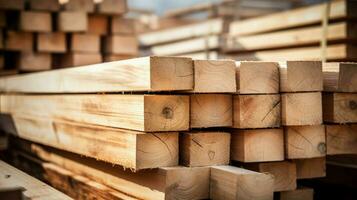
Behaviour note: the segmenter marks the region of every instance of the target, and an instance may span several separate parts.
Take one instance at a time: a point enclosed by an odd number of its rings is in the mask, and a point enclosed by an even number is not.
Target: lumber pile
[[[356,61],[356,46],[353,44],[356,39],[356,26],[355,22],[356,14],[354,11],[357,6],[356,1],[350,0],[337,0],[329,2],[300,8],[250,19],[238,21],[234,21],[230,23],[227,37],[224,43],[224,49],[227,58],[242,60],[274,60],[274,61],[303,59],[306,60],[348,61]]]
[[[0,63],[1,75],[13,74],[19,72],[28,72],[48,70],[55,68],[59,68],[92,64],[99,63],[106,61],[119,60],[128,58],[138,56],[138,43],[135,34],[134,24],[132,19],[125,17],[125,13],[128,11],[126,0],[104,0],[96,3],[92,0],[70,0],[66,1],[50,0],[27,0],[9,1],[3,0],[0,5],[0,27],[1,31],[0,40],[0,47],[2,50],[0,57]]]

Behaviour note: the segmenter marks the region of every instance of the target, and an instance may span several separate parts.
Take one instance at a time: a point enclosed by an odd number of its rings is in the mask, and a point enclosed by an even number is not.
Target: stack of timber
[[[69,0],[62,4],[57,0],[22,0],[12,1],[2,0],[0,4],[0,26],[1,30],[0,41],[0,47],[5,50],[0,54],[0,63],[1,75],[13,74],[19,72],[28,72],[49,70],[52,68],[58,68],[76,66],[100,63],[104,60],[117,60],[137,56],[138,54],[138,42],[133,31],[134,29],[130,19],[124,17],[124,15],[127,11],[127,5],[126,0],[104,0],[97,4],[92,0]]]
[[[355,20],[357,16],[355,11],[357,7],[357,2],[352,0],[337,0],[329,2],[296,9],[245,20],[231,22],[229,26],[229,31],[223,45],[226,58],[230,58],[240,60],[268,60],[272,61],[295,60],[316,60],[339,61],[357,61],[355,44],[357,33]]]

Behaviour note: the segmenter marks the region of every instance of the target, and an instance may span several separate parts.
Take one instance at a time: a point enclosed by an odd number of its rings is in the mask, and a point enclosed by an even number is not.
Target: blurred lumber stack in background
[[[1,48],[3,49],[0,59],[1,63],[1,74],[49,70],[49,69],[75,66],[98,63],[105,61],[118,60],[138,56],[138,43],[135,34],[134,24],[133,20],[125,17],[128,10],[126,0],[106,0],[96,3],[92,0],[69,0],[60,2],[57,0],[19,0],[15,2],[3,0],[0,3]]]

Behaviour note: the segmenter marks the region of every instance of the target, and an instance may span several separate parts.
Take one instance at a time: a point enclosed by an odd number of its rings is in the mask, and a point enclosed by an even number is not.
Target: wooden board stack
[[[58,0],[19,0],[14,3],[4,0],[0,3],[0,22],[1,32],[0,39],[1,47],[5,51],[0,57],[0,67],[5,74],[18,71],[22,72],[41,71],[56,68],[85,65],[99,63],[105,60],[116,60],[138,56],[138,46],[131,20],[124,17],[124,15],[127,11],[127,5],[126,0],[104,0],[97,4],[92,0],[70,0],[61,5]]]
[[[227,58],[242,60],[269,60],[274,61],[303,59],[308,60],[320,60],[324,58],[329,61],[356,61],[356,46],[353,44],[356,39],[356,26],[354,19],[357,17],[354,11],[357,7],[356,1],[350,0],[338,0],[329,2],[273,14],[245,20],[231,22],[229,26],[229,31],[224,45],[224,49]]]

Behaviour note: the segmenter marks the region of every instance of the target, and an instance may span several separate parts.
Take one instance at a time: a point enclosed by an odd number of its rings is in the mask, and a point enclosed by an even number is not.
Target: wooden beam
[[[30,72],[47,70],[51,69],[52,63],[52,59],[51,54],[47,53],[26,52],[25,52],[21,52],[17,63],[17,68],[21,71],[25,71]]]
[[[223,48],[225,52],[236,52],[253,51],[257,51],[266,49],[281,48],[286,47],[290,48],[295,46],[310,45],[314,45],[319,44],[321,38],[321,34],[323,29],[319,24],[318,26],[298,28],[292,30],[288,30],[278,31],[270,33],[264,33],[255,35],[241,36],[228,36],[224,43]],[[326,39],[330,42],[345,40],[351,40],[356,39],[357,30],[357,26],[355,24],[344,22],[340,22],[334,23],[328,25],[327,31],[327,35]]]
[[[325,156],[320,158],[304,159],[300,159],[294,160],[294,163],[296,163],[297,177],[297,179],[307,179],[325,177],[326,175],[326,160]]]
[[[59,54],[54,57],[55,68],[62,68],[78,66],[90,65],[94,64],[98,64],[102,62],[102,57],[100,53],[84,53],[72,52],[68,52],[70,53],[63,54]]]
[[[288,61],[286,62],[281,62],[279,72],[280,70],[280,92],[302,92],[323,91],[323,82],[322,63],[319,61]]]
[[[203,36],[210,35],[219,34],[223,32],[225,28],[225,23],[223,19],[216,18],[218,19],[214,19],[202,22],[181,26],[174,28],[145,33],[139,35],[139,40],[142,45],[146,46],[150,46],[162,43],[176,41],[186,39]]]
[[[90,14],[92,15],[88,15],[88,28],[87,33],[91,34],[102,35],[107,35],[108,31],[109,22],[109,18],[107,16],[103,15],[95,14]]]
[[[43,199],[47,199],[50,197],[54,199],[70,200],[71,198],[64,194],[58,191],[44,183],[19,170],[0,160],[0,175],[1,188],[18,187],[22,187],[26,190],[23,193],[24,197],[30,199],[35,198],[40,200]]]
[[[112,16],[110,22],[110,30],[111,34],[134,34],[136,33],[135,26],[135,19],[125,18],[124,18],[121,16]]]
[[[66,120],[76,122],[83,123],[135,130],[152,132],[161,131],[183,131],[189,129],[189,97],[182,95],[96,95],[89,95],[0,95],[1,105],[0,112],[6,114],[10,114],[22,117],[28,116],[46,118],[54,120]]]
[[[73,52],[92,53],[100,53],[100,35],[90,34],[77,33],[73,33],[69,36],[71,36],[70,45],[70,50]]]
[[[281,119],[281,111],[280,94],[273,94],[269,95],[233,95],[233,128],[262,128],[279,127]]]
[[[324,157],[326,154],[326,150],[325,127],[322,125],[316,125],[314,126],[288,126],[284,127],[285,139],[285,153],[287,159],[303,159],[319,157]]]
[[[104,45],[104,49],[105,53],[119,54],[128,55],[132,55],[136,56],[139,54],[137,37],[134,35],[109,35],[111,36],[106,36]]]
[[[324,91],[335,92],[357,92],[357,64],[355,63],[323,63],[323,67],[324,87]]]
[[[190,127],[193,128],[219,127],[231,127],[233,119],[232,100],[232,95],[224,94],[191,94],[190,97]]]
[[[230,133],[226,132],[202,131],[198,132],[189,132],[181,133],[180,138],[180,163],[186,166],[193,167],[202,166],[221,165],[225,165],[229,164],[230,156]]]
[[[320,92],[308,92],[306,93],[287,93],[281,94],[282,108],[282,125],[289,126],[315,125],[319,125],[322,124],[322,100]]]
[[[220,59],[220,55],[218,51],[207,51],[203,52],[190,53],[179,55],[181,57],[188,57],[194,59],[198,59],[202,60],[205,59],[216,60]]]
[[[11,31],[7,31],[5,37],[6,37],[5,42],[5,48],[6,50],[23,51],[33,51],[34,45],[34,38],[33,33],[25,32],[19,32]]]
[[[182,167],[181,166],[160,168],[148,170],[144,170],[137,172],[133,172],[129,170],[124,170],[123,168],[106,163],[97,161],[93,159],[82,157],[78,155],[70,153],[42,147],[38,145],[32,144],[30,148],[34,155],[38,156],[45,161],[51,162],[72,172],[89,178],[97,182],[107,185],[128,195],[141,199],[170,199],[174,198],[187,199],[209,199],[209,189],[210,167],[196,167],[192,168]],[[23,144],[21,148],[25,148]]]
[[[241,168],[236,167],[232,166],[211,166],[210,191],[210,199],[216,199],[218,200],[222,199],[229,200],[244,199],[267,200],[273,200],[274,177],[269,174],[259,173]]]
[[[127,0],[102,0],[97,6],[97,11],[102,14],[116,15],[120,15],[125,14],[128,10]]]
[[[303,187],[295,190],[290,191],[286,191],[280,192],[280,196],[279,200],[313,200],[314,198],[314,189],[312,188]]]
[[[80,11],[90,13],[94,12],[95,8],[95,5],[93,0],[68,0],[63,6],[65,10],[72,11]]]
[[[357,125],[355,124],[343,124],[339,125],[325,125],[326,127],[326,137],[327,151],[327,155],[336,155],[353,154],[357,154],[357,135],[356,133],[357,129]]]
[[[321,4],[290,10],[250,19],[246,20],[239,21],[235,21],[230,24],[229,33],[231,35],[245,35],[254,34],[262,32],[266,32],[280,29],[289,28],[311,24],[320,23],[322,19],[326,12],[327,3],[321,3]],[[356,17],[356,13],[352,11],[356,8],[356,2],[347,0],[341,1],[334,1],[330,3],[329,19],[343,19]]]
[[[51,14],[50,12],[30,11],[24,11],[20,13],[20,30],[24,31],[41,32],[51,32],[52,30],[52,21]]]
[[[143,169],[170,166],[174,166],[178,164],[178,132],[169,133],[165,132],[155,133],[146,133],[121,129],[110,128],[90,125],[84,125],[67,122],[50,120],[41,118],[19,117],[15,116],[11,118],[2,116],[2,129],[6,132],[18,137],[35,142],[97,159],[129,168],[134,171]],[[15,127],[9,126],[4,126],[4,123],[13,123]]]
[[[125,60],[135,58],[135,56],[126,55],[112,54],[106,54],[104,55],[103,56],[103,61],[106,62],[110,62],[114,61]]]
[[[29,0],[28,2],[30,10],[48,11],[50,11],[55,12],[60,10],[60,4],[58,0]]]
[[[357,94],[353,93],[324,93],[322,98],[323,102],[323,114],[324,120],[325,122],[340,123],[353,123],[357,122]]]
[[[59,32],[54,32],[50,33],[38,33],[37,36],[37,45],[36,47],[37,51],[42,52],[61,53],[65,53],[67,49],[66,44],[66,37],[65,33]]]
[[[4,10],[23,10],[25,7],[25,0],[10,0],[12,1],[6,0],[0,0],[0,8]]]
[[[247,162],[257,162],[276,161],[280,161],[284,160],[284,135],[282,129],[257,129],[253,130],[234,130],[231,136],[231,159],[236,161]]]
[[[274,94],[279,93],[279,67],[278,63],[274,62],[262,62],[245,61],[241,62],[236,62],[237,67],[236,72],[237,92],[240,94]]]
[[[236,91],[235,63],[231,60],[193,60],[194,72],[194,89],[190,92],[199,93],[235,93]]]
[[[78,32],[87,31],[88,27],[88,20],[87,13],[86,13],[82,11],[62,11],[64,12],[59,12],[57,16],[57,27],[58,31],[67,32]],[[72,19],[77,19],[75,20]]]
[[[193,69],[192,60],[188,58],[160,57],[145,57],[140,58],[101,64],[79,67],[68,69],[55,70],[47,72],[9,77],[0,79],[0,90],[4,92],[48,93],[77,93],[100,92],[138,91],[160,91],[183,90],[193,90]]]

